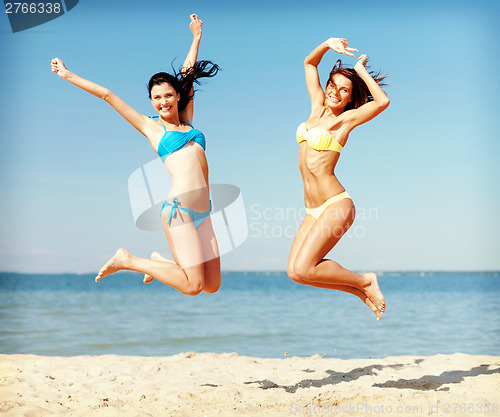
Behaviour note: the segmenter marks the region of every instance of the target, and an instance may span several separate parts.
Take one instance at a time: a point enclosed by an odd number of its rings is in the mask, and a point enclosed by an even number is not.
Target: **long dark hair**
[[[374,100],[366,84],[356,72],[354,69],[342,66],[341,60],[337,60],[330,73],[326,87],[333,81],[333,76],[336,74],[341,74],[348,78],[352,83],[351,101],[345,106],[344,111],[354,109],[355,109],[370,101]],[[380,75],[380,71],[377,72],[369,71],[370,76],[381,86],[387,85],[383,81],[387,75]]]
[[[150,79],[147,87],[149,98],[151,98],[151,90],[154,85],[159,85],[166,82],[170,84],[180,96],[180,99],[178,103],[178,111],[181,111],[185,109],[189,102],[194,96],[194,89],[192,93],[191,92],[194,83],[200,85],[199,78],[207,78],[215,76],[219,70],[219,66],[216,64],[206,60],[196,61],[195,65],[183,71],[181,70],[178,72],[173,69],[173,75],[165,72],[155,73]]]

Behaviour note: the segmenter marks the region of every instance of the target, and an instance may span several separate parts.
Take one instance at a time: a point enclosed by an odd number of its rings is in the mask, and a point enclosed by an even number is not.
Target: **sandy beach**
[[[167,357],[135,357],[108,355],[100,356],[52,357],[30,355],[0,355],[0,416],[38,416],[61,415],[84,416],[266,416],[315,415],[349,415],[366,416],[383,415],[468,416],[475,415],[500,416],[500,356],[474,356],[463,354],[424,356],[400,356],[381,359],[360,359],[344,360],[319,357],[271,359],[240,356],[235,353],[219,354],[190,352]]]

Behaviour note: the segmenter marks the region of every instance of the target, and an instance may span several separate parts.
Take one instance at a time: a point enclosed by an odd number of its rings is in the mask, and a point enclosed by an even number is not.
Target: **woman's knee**
[[[203,292],[210,294],[216,293],[220,288],[221,284],[221,278],[220,273],[217,275],[212,275],[209,280],[205,279],[205,282],[203,286]]]
[[[187,280],[182,291],[184,294],[193,296],[199,294],[203,289],[204,280],[204,276],[203,271],[197,270],[186,270],[185,268],[184,272],[186,273]]]
[[[289,263],[287,266],[287,274],[290,279],[297,282],[299,281],[299,279],[297,275],[294,270],[293,265]]]
[[[310,269],[304,265],[299,262],[294,262],[293,266],[290,263],[287,267],[287,274],[289,278],[298,283],[302,284],[306,284],[310,275]]]
[[[186,286],[183,292],[184,294],[192,296],[198,295],[203,289],[203,286],[201,282],[200,283],[196,282],[189,282]]]
[[[204,264],[204,275],[203,292],[211,294],[217,292],[221,285],[221,277],[220,262],[220,258],[217,256]]]
[[[314,269],[309,263],[301,261],[297,258],[293,266],[293,272],[296,278],[297,279],[291,278],[297,281],[302,283],[310,281],[312,276],[313,270]]]

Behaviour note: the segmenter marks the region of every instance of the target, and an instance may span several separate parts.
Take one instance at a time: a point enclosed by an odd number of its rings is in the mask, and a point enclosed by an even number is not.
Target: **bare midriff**
[[[304,187],[304,200],[306,208],[313,208],[321,206],[327,200],[333,196],[343,192],[345,189],[334,174],[334,170],[341,153],[330,151],[317,151],[311,148],[306,142],[299,143],[299,159],[298,164],[302,176]]]
[[[167,197],[168,202],[177,196],[181,206],[189,208],[193,210],[202,212],[210,209],[209,196],[208,165],[204,150],[200,145],[194,142],[188,142],[184,147],[168,156],[165,161],[165,165],[172,179],[172,187]]]

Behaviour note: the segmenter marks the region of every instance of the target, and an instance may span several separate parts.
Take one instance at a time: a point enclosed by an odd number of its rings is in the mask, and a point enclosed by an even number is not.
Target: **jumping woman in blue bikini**
[[[307,121],[299,125],[297,132],[297,140],[299,144],[299,165],[304,185],[304,196],[306,208],[306,215],[293,242],[288,261],[287,272],[291,279],[302,284],[347,292],[358,296],[376,315],[379,320],[386,309],[384,298],[379,288],[377,277],[374,273],[361,274],[350,271],[331,259],[323,259],[337,243],[354,221],[355,211],[354,205],[349,195],[334,174],[334,170],[351,131],[356,127],[374,118],[388,107],[389,100],[379,85],[383,77],[369,73],[365,67],[367,56],[361,55],[353,69],[344,68],[338,60],[331,72],[324,92],[320,82],[317,68],[325,53],[330,50],[351,56],[358,50],[348,47],[348,42],[341,38],[330,38],[314,49],[304,61],[306,83],[311,101],[311,113]]]
[[[56,58],[52,60],[52,70],[62,78],[90,93],[105,100],[133,126],[147,138],[151,146],[159,155],[172,178],[172,187],[161,211],[161,220],[174,260],[164,258],[157,252],[153,252],[151,259],[137,258],[122,248],[102,267],[95,282],[119,270],[134,270],[145,274],[144,282],[148,283],[156,279],[187,295],[195,295],[201,292],[214,293],[219,289],[221,280],[219,251],[210,217],[211,205],[209,194],[208,166],[205,154],[205,138],[202,132],[192,126],[194,107],[194,97],[193,83],[203,77],[213,77],[219,68],[209,61],[197,61],[203,22],[194,13],[191,17],[190,28],[193,34],[193,41],[180,73],[175,75],[164,73],[155,74],[149,81],[149,97],[158,116],[150,118],[139,113],[108,89],[82,78],[67,70],[62,61]]]

